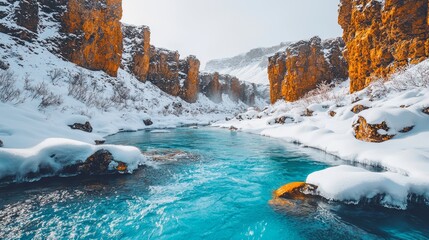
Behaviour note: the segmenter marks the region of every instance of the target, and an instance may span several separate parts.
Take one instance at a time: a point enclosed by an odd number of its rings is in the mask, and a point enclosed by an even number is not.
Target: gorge
[[[206,238],[271,239],[275,238],[310,239],[381,238],[428,239],[429,155],[426,140],[429,136],[429,117],[428,2],[420,0],[338,0],[338,22],[343,32],[343,37],[323,38],[316,36],[303,40],[283,42],[272,47],[253,49],[238,56],[207,61],[192,54],[183,57],[178,51],[162,47],[155,41],[157,32],[145,25],[137,26],[122,22],[124,13],[122,0],[0,0],[0,196],[0,239],[61,238],[146,238],[189,239]],[[248,24],[257,39],[267,29]],[[233,40],[241,31],[222,37]],[[218,50],[223,46],[200,42]]]

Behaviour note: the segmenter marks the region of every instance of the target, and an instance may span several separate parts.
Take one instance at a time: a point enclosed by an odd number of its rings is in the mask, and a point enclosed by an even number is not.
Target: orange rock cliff
[[[139,27],[133,26],[126,25],[122,26],[124,50],[122,64],[123,68],[129,71],[138,79],[143,82],[149,81],[165,92],[173,96],[178,96],[188,102],[192,103],[197,102],[199,90],[199,75],[200,61],[194,56],[190,56],[185,59],[180,59],[180,54],[176,51],[172,51],[155,47],[150,45],[150,29],[144,25]]]
[[[142,82],[149,81],[170,95],[179,97],[192,104],[197,101],[199,93],[208,89],[199,82],[203,77],[200,72],[200,61],[193,55],[181,60],[178,52],[159,48],[151,45],[149,28],[145,26],[140,27],[125,25],[120,22],[122,15],[122,0],[104,0],[100,1],[90,0],[10,0],[1,3],[0,18],[0,32],[8,34],[22,41],[40,42],[46,43],[50,51],[59,56],[82,67],[92,70],[101,70],[113,77],[117,76],[119,67],[129,72]],[[254,104],[256,96],[263,97],[259,92],[258,86],[242,82],[231,76],[223,76],[216,81],[209,80],[210,91],[210,99],[215,102],[222,102],[222,94],[226,94],[234,101],[242,101],[248,104]],[[54,24],[59,27],[57,32],[48,37],[39,35],[42,30],[47,27],[45,23]]]
[[[416,64],[429,57],[429,43],[428,8],[429,2],[426,0],[386,0],[382,1],[364,0],[341,0],[339,15],[339,23],[343,29],[343,38],[346,43],[346,49],[345,56],[349,64],[349,73],[351,81],[350,88],[351,92],[359,91],[366,87],[375,78],[386,77],[398,70],[398,68],[403,67],[409,64]]]
[[[301,41],[291,44],[284,52],[280,52],[269,58],[268,71],[268,75],[270,83],[270,99],[272,104],[281,99],[288,101],[296,101],[310,91],[316,89],[318,84],[325,82],[330,82],[336,79],[344,80],[348,78],[347,64],[342,54],[344,43],[341,38],[332,39],[323,41],[317,36],[308,41]]]

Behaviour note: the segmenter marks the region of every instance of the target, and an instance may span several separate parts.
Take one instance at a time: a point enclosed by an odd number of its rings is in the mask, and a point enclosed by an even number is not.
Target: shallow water
[[[423,209],[401,211],[365,206],[349,206],[339,203],[331,203],[321,200],[294,202],[284,207],[274,207],[268,204],[273,190],[288,182],[304,180],[309,173],[334,165],[345,163],[321,152],[284,143],[278,140],[247,134],[207,128],[197,129],[183,128],[160,132],[146,132],[122,133],[109,137],[108,143],[134,145],[151,154],[159,156],[157,165],[143,167],[131,175],[94,177],[50,178],[34,183],[21,184],[0,188],[0,239],[45,239],[49,237],[53,239],[260,239],[377,239],[381,238],[424,239],[429,236],[429,210]],[[170,160],[162,160],[162,156],[167,156]]]

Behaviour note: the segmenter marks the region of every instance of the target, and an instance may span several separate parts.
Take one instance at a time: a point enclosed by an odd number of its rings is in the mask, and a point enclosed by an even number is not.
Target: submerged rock
[[[1,139],[0,141],[0,147],[3,147],[4,145]]]
[[[292,182],[281,187],[273,192],[273,197],[276,198],[297,199],[305,198],[308,194],[314,193],[317,188],[317,186],[303,182]]]
[[[155,161],[161,162],[164,161],[169,161],[190,160],[194,160],[198,159],[198,156],[196,155],[179,150],[171,149],[167,149],[169,150],[160,150],[145,152],[145,154],[150,160]]]
[[[366,119],[360,116],[358,120],[353,126],[355,133],[355,138],[362,141],[369,142],[373,142],[378,143],[382,142],[387,141],[393,138],[396,135],[390,135],[386,133],[390,130],[385,121],[379,124],[371,124],[367,123]],[[385,134],[382,133],[385,132]]]
[[[72,129],[79,130],[90,133],[94,130],[93,129],[90,123],[88,122],[84,123],[86,124],[76,123],[72,125],[70,125],[68,126]]]

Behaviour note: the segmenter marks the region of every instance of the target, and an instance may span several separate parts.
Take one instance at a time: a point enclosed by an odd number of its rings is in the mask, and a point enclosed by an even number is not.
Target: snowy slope
[[[277,52],[286,50],[290,43],[282,43],[279,45],[268,48],[257,48],[252,50],[247,53],[242,54],[234,57],[216,60],[212,60],[207,63],[204,71],[209,72],[218,72],[222,74],[227,74],[238,77],[240,80],[247,81],[253,83],[269,85],[267,70],[268,66],[268,57],[272,56]]]
[[[142,120],[151,118],[154,123],[153,127],[171,127],[183,124],[198,123],[208,124],[213,119],[221,119],[246,108],[245,104],[232,102],[227,96],[222,104],[215,104],[202,95],[197,103],[189,104],[179,98],[168,95],[150,83],[142,83],[124,70],[120,70],[117,78],[111,77],[101,71],[91,71],[77,66],[59,58],[37,42],[30,43],[19,40],[0,32],[0,40],[3,49],[0,53],[0,58],[8,67],[7,71],[0,69],[1,86],[0,91],[2,96],[0,100],[0,138],[4,143],[4,147],[30,147],[49,137],[69,137],[73,139],[92,143],[96,139],[100,139],[104,136],[122,130],[134,130],[146,128]],[[94,128],[94,132],[89,134],[69,129],[67,125],[86,121],[90,121]],[[1,91],[13,91],[17,92],[17,96],[5,99],[6,94]]]
[[[342,83],[331,90],[327,89],[294,103],[287,103],[280,101],[261,112],[251,110],[230,121],[217,123],[214,125],[227,128],[234,126],[240,130],[277,138],[292,142],[298,142],[305,146],[317,148],[349,161],[382,168],[383,172],[372,172],[358,167],[340,166],[313,173],[307,178],[307,182],[319,186],[317,194],[331,200],[338,200],[354,203],[370,200],[378,201],[383,206],[405,209],[411,202],[422,201],[429,204],[429,145],[427,141],[429,137],[429,115],[423,112],[429,105],[429,60],[426,61],[392,77],[391,81],[385,83],[378,81],[374,83],[367,89],[354,94],[348,94],[349,82]],[[387,133],[396,136],[391,140],[381,143],[371,143],[357,140],[354,135],[353,126],[360,116],[364,117],[371,124],[378,124],[385,121],[390,128]],[[370,108],[357,114],[350,110],[357,104],[361,104]],[[276,124],[275,120],[283,116],[285,124]],[[305,116],[306,109],[314,111],[312,116]],[[410,132],[402,132],[406,127],[414,127]],[[335,111],[336,116],[331,116],[330,111]]]

